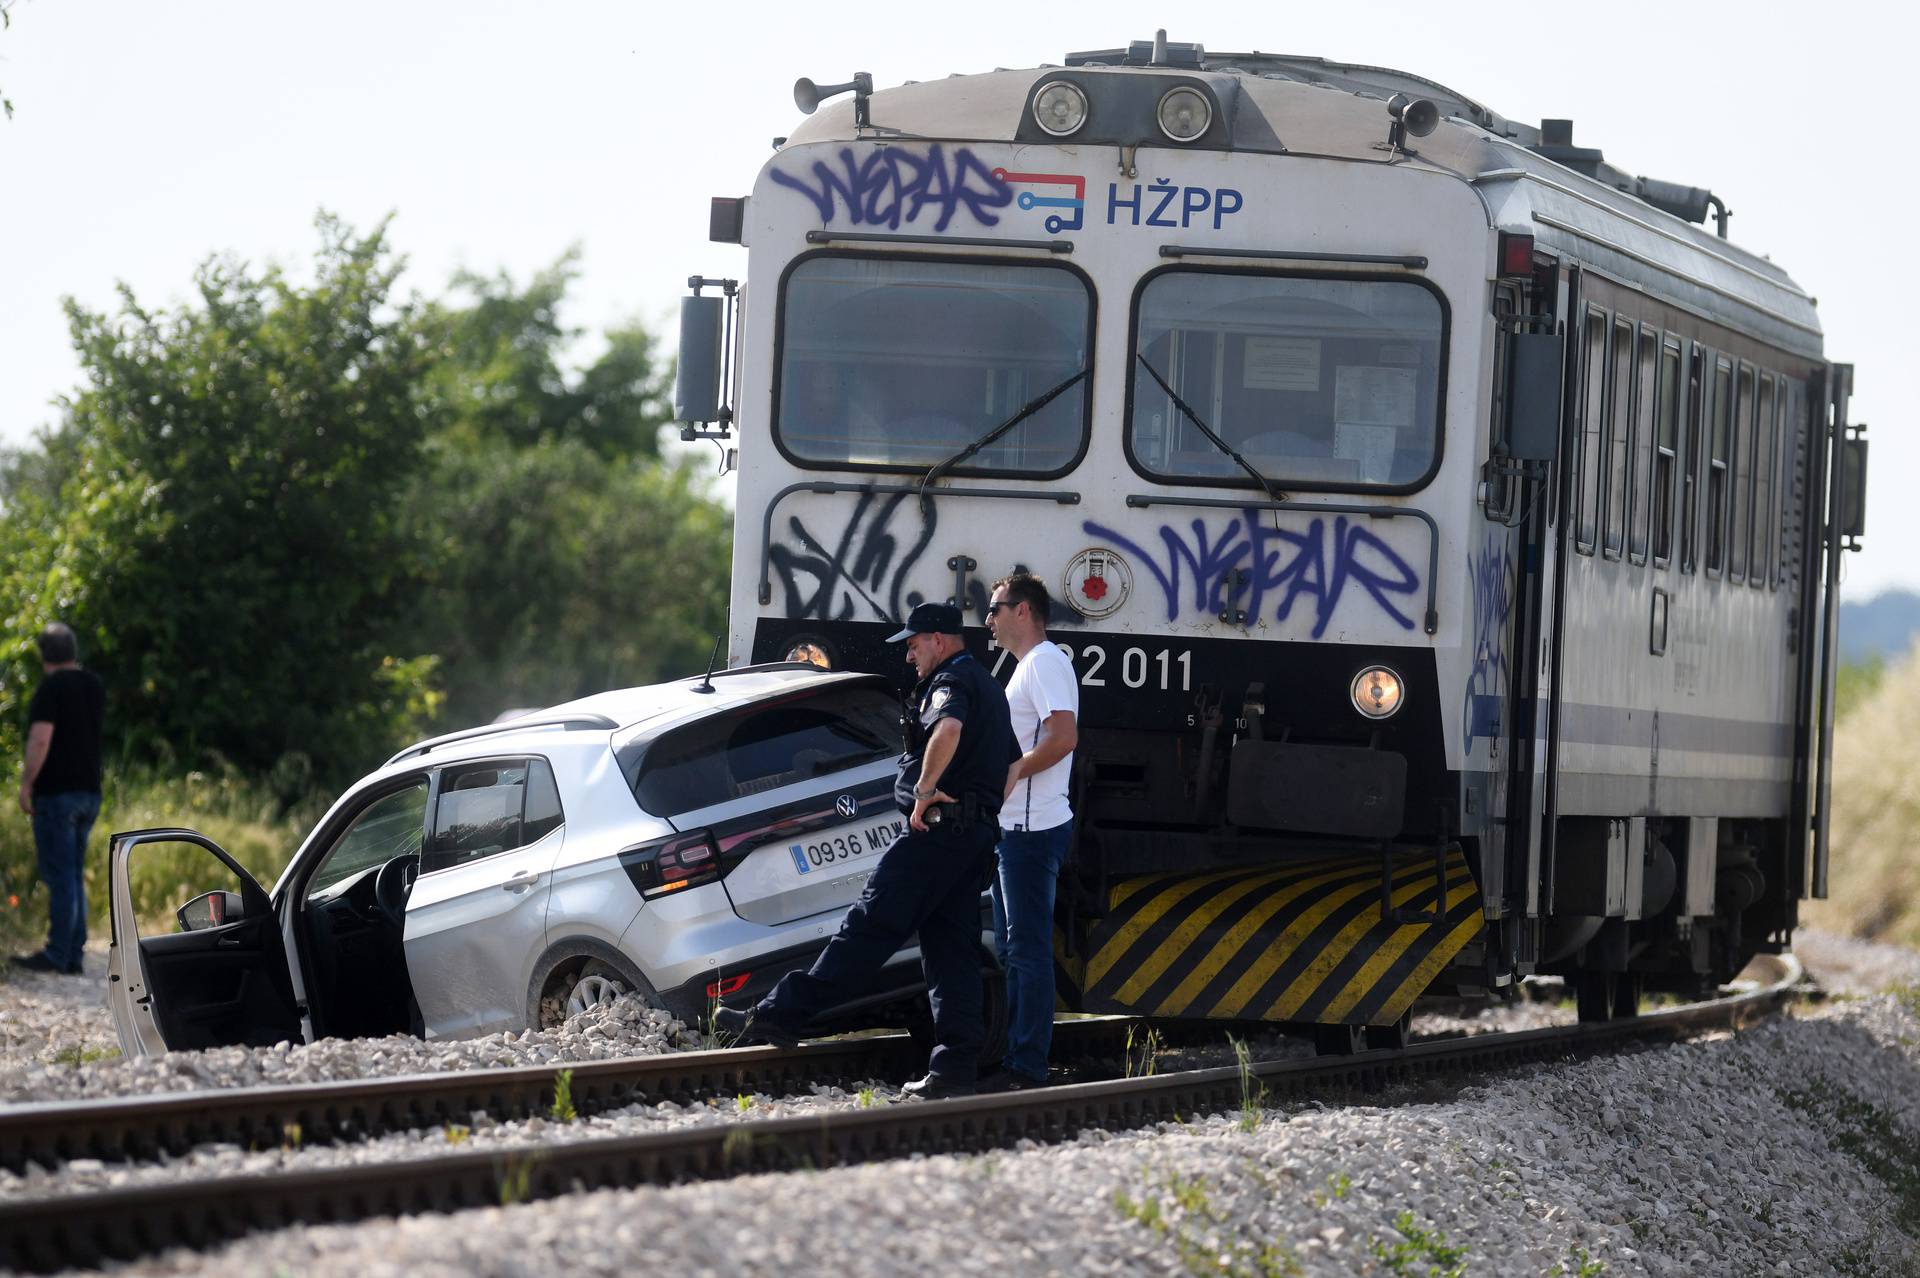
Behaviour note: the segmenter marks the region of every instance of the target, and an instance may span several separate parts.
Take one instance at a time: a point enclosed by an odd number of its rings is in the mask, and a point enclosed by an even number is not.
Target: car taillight
[[[745,986],[751,978],[751,972],[742,972],[707,984],[705,992],[709,999],[721,998],[736,992]]]
[[[704,831],[675,835],[622,851],[620,860],[644,898],[655,898],[719,879],[721,867],[710,834]]]

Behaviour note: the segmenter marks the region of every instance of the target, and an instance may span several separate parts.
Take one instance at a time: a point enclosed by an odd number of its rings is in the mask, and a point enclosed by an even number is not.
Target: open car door
[[[126,1057],[158,1054],[169,1050],[231,1045],[264,1045],[301,1038],[301,1020],[293,990],[282,926],[266,892],[229,854],[199,833],[177,827],[114,833],[109,847],[111,944],[108,969],[108,1001]],[[135,854],[172,860],[169,870],[188,883],[221,885],[178,906],[174,931],[150,925],[144,937],[132,900],[130,863]]]

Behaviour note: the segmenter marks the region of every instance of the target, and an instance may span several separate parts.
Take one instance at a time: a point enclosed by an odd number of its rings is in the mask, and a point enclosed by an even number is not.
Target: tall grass
[[[1803,916],[1816,927],[1920,948],[1920,647],[1895,663],[1843,671],[1835,708],[1841,715],[1834,743],[1829,899],[1808,903]]]
[[[190,772],[182,777],[167,777],[149,769],[111,769],[103,782],[103,805],[87,850],[85,879],[90,916],[89,935],[96,940],[108,934],[108,836],[115,831],[182,825],[209,837],[268,889],[322,811],[329,796],[309,794],[286,798],[288,776],[256,781],[231,770]],[[233,876],[206,853],[190,845],[176,844],[137,849],[130,862],[130,892],[139,918],[173,927],[172,911],[196,894],[214,888],[233,889]],[[36,947],[45,937],[47,894],[39,875],[29,819],[14,806],[9,786],[7,814],[0,818],[0,942],[15,951]]]

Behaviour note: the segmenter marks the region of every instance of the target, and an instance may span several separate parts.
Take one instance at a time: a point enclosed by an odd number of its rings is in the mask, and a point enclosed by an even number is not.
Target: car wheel
[[[540,1000],[541,1029],[556,1028],[570,1018],[597,1006],[604,1006],[634,991],[630,982],[614,967],[599,960],[589,960],[568,975],[560,976],[551,983],[548,994]]]

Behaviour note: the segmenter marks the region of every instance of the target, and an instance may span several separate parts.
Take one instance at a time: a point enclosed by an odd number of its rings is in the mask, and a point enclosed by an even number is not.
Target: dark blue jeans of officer
[[[850,909],[838,931],[807,972],[789,972],[755,1008],[755,1015],[798,1032],[816,1014],[865,994],[884,964],[917,931],[933,1016],[936,1043],[928,1066],[933,1074],[951,1083],[974,1083],[985,1038],[979,896],[985,885],[997,831],[992,821],[977,821],[964,832],[912,831],[888,848],[858,901]]]

